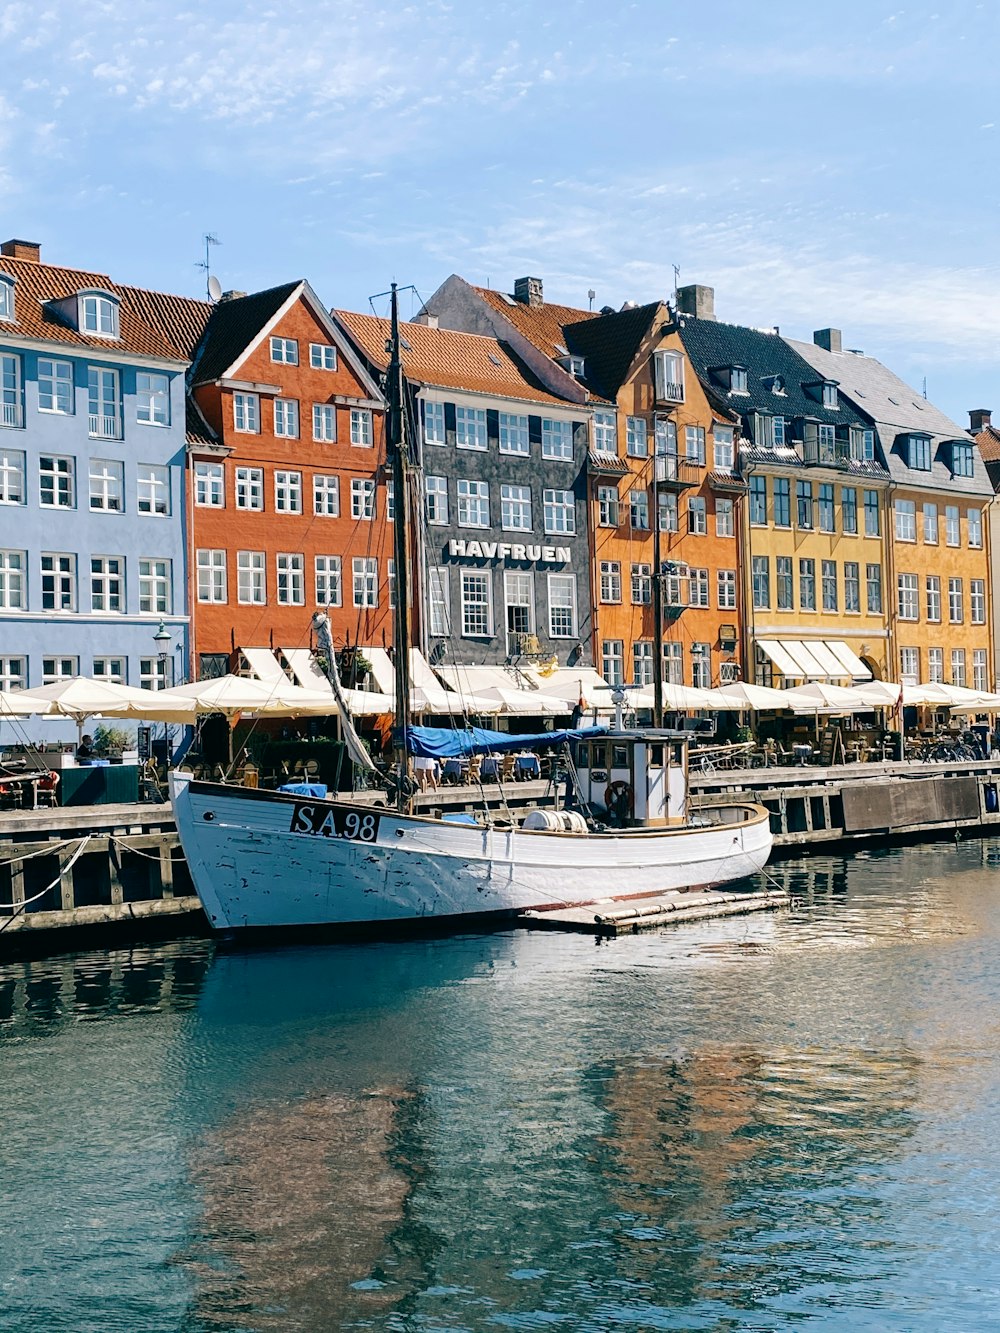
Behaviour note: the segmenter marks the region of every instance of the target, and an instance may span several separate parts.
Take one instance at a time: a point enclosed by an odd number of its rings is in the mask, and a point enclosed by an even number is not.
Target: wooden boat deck
[[[672,891],[646,896],[626,903],[610,900],[584,906],[525,911],[518,916],[517,921],[527,928],[566,931],[605,936],[613,936],[655,929],[683,921],[704,920],[776,909],[789,905],[789,895],[783,890],[738,891],[710,890]]]

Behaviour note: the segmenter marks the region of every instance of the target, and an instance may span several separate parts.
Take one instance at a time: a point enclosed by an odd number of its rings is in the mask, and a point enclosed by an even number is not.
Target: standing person
[[[421,792],[427,791],[429,787],[435,791],[438,786],[438,775],[437,762],[433,757],[415,756],[413,761],[414,771]]]

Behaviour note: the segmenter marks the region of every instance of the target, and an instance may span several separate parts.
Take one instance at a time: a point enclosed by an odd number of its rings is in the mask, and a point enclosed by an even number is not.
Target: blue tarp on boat
[[[607,727],[593,727],[517,735],[474,727],[462,729],[422,727],[415,726],[407,729],[407,751],[413,755],[435,758],[450,758],[473,754],[493,754],[558,745],[568,741],[585,740],[607,734]]]

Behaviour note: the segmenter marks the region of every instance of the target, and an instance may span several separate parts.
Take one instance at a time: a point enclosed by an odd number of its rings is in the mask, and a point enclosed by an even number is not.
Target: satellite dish
[[[211,301],[218,302],[222,295],[222,285],[218,278],[214,275],[210,275],[207,283],[208,293]]]

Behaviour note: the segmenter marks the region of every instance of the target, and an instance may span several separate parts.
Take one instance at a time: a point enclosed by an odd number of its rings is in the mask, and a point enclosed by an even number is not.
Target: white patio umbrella
[[[334,695],[306,690],[290,683],[266,682],[230,674],[177,687],[171,693],[193,702],[197,715],[221,713],[231,718],[240,713],[249,711],[268,716],[333,715],[338,711]]]
[[[870,710],[874,705],[859,697],[858,692],[850,688],[822,682],[812,682],[785,692],[789,706],[798,711],[809,712],[838,713],[845,714]]]
[[[787,692],[747,682],[738,681],[706,692],[712,701],[705,706],[715,711],[740,711],[789,710],[794,706],[787,701]]]
[[[20,690],[8,691],[0,691],[0,718],[25,717],[35,715],[45,715],[51,711],[51,701],[37,698],[29,692]]]
[[[392,713],[394,709],[394,703],[393,698],[380,692],[346,688],[342,691],[352,715],[363,716],[378,715]]]
[[[188,700],[177,697],[172,691],[150,691],[87,677],[76,677],[60,681],[25,692],[25,700],[46,701],[49,706],[43,715],[70,718],[80,726],[88,717],[101,716],[120,718],[191,722],[194,718],[194,710]]]
[[[504,714],[515,716],[555,716],[572,710],[564,702],[551,696],[546,696],[537,691],[520,690],[514,687],[492,686],[478,691],[479,698],[494,702]]]

